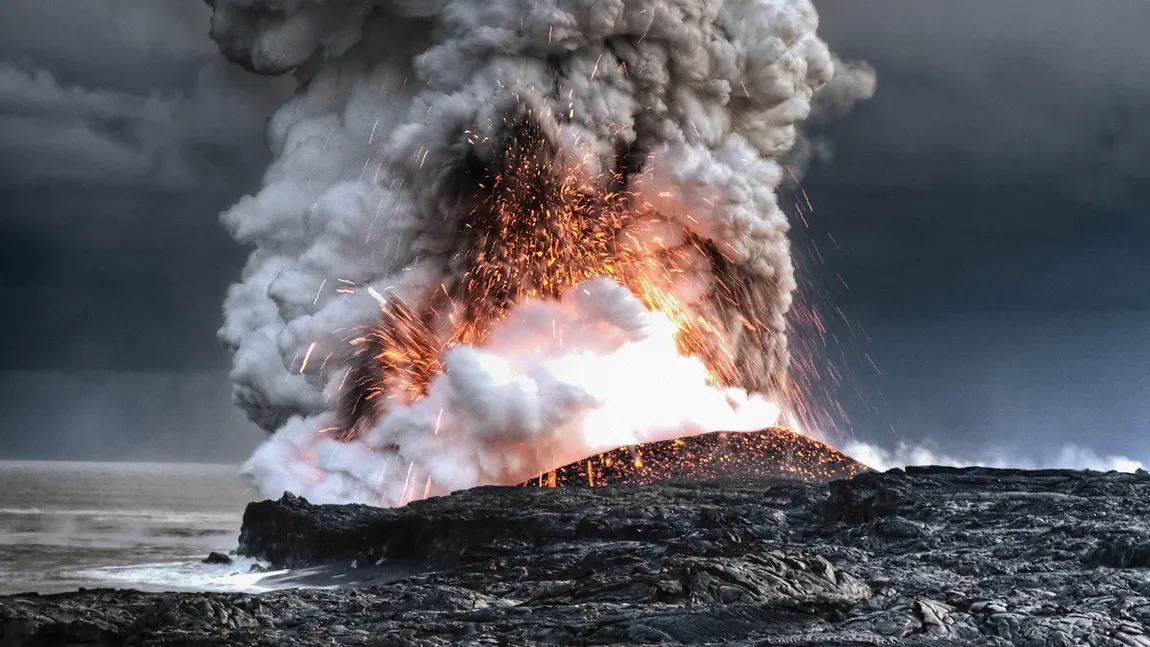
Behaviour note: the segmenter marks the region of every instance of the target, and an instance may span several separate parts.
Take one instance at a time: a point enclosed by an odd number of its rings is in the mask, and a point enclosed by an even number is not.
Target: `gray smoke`
[[[245,68],[263,74],[295,73],[301,84],[297,95],[274,115],[266,132],[274,158],[259,192],[235,205],[222,219],[237,240],[255,247],[241,280],[228,294],[221,337],[234,352],[235,397],[256,423],[273,432],[294,416],[316,416],[330,410],[348,368],[344,360],[347,332],[379,316],[379,305],[365,287],[420,308],[438,287],[458,282],[459,241],[472,211],[461,206],[460,179],[469,163],[493,164],[500,151],[486,144],[504,138],[509,111],[528,111],[565,160],[554,166],[590,178],[612,176],[633,201],[665,224],[659,244],[669,249],[685,245],[688,238],[705,241],[713,257],[677,289],[698,310],[716,313],[721,341],[735,351],[739,372],[735,385],[766,393],[779,384],[786,368],[785,319],[795,285],[787,235],[788,223],[774,192],[787,175],[782,164],[800,140],[799,126],[816,110],[829,116],[874,93],[874,77],[868,67],[840,64],[817,35],[818,17],[810,0],[430,0],[213,0],[212,36],[226,56]]]

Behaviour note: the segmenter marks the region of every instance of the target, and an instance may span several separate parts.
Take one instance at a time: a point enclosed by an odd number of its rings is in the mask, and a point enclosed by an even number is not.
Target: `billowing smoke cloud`
[[[275,159],[260,191],[229,210],[223,220],[238,241],[255,246],[241,282],[228,293],[222,337],[234,352],[235,397],[256,423],[278,434],[248,465],[267,495],[291,488],[325,500],[368,500],[391,504],[479,483],[510,482],[570,458],[631,442],[773,421],[773,409],[752,392],[775,395],[786,375],[785,319],[795,284],[787,237],[788,223],[775,198],[785,159],[799,140],[798,127],[813,111],[838,112],[874,91],[873,76],[865,66],[842,66],[816,34],[818,17],[809,0],[746,0],[716,3],[699,0],[378,0],[354,3],[334,0],[213,0],[212,35],[226,56],[251,71],[273,74],[295,71],[302,88],[268,123],[268,140]],[[619,374],[662,384],[663,399],[649,402]],[[412,402],[376,385],[399,379],[425,397]],[[649,412],[648,425],[619,420],[619,401]],[[674,364],[676,342],[703,356],[693,364]],[[397,345],[422,352],[398,360],[388,351]],[[587,272],[556,273],[554,259]],[[587,371],[620,390],[605,393]],[[353,442],[335,442],[331,432],[357,436]],[[372,336],[355,332],[373,324],[384,330]],[[616,282],[583,279],[609,273]],[[428,441],[441,433],[459,443]],[[362,352],[348,356],[349,338]]]
[[[868,466],[881,471],[898,467],[938,465],[951,466],[976,466],[1027,469],[1061,469],[1133,472],[1143,468],[1142,462],[1123,456],[1100,456],[1092,449],[1072,444],[1064,445],[1055,453],[1037,460],[988,454],[976,457],[955,457],[923,444],[912,444],[900,441],[892,451],[865,442],[853,441],[844,445],[843,450]]]

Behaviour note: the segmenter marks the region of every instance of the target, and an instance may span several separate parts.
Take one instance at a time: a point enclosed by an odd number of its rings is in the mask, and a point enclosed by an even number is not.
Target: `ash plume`
[[[395,503],[410,500],[412,479],[427,477],[426,493],[517,478],[555,457],[618,444],[618,437],[589,441],[588,414],[613,410],[613,394],[597,392],[594,382],[668,321],[680,352],[690,353],[695,364],[674,367],[688,402],[752,401],[761,415],[786,378],[786,317],[795,285],[785,216],[775,200],[786,157],[804,150],[798,128],[812,113],[840,112],[875,90],[869,67],[841,64],[817,36],[818,16],[809,0],[629,0],[473,1],[212,0],[212,36],[228,58],[254,73],[297,75],[301,89],[268,123],[267,136],[274,158],[259,192],[242,200],[222,217],[235,239],[255,247],[240,282],[229,291],[221,337],[234,352],[234,397],[256,423],[277,434],[247,467],[266,494],[300,487],[318,469],[327,499]],[[620,438],[642,441],[751,422],[722,415],[699,421],[686,409],[640,429],[628,421]],[[541,356],[523,355],[514,340],[540,339],[549,329],[554,340],[563,331],[595,351],[560,344]],[[427,443],[431,415],[439,433],[445,418],[467,450],[442,461],[443,442]],[[369,485],[407,464],[402,491]],[[599,364],[570,371],[590,351]],[[656,338],[651,352],[676,354]]]

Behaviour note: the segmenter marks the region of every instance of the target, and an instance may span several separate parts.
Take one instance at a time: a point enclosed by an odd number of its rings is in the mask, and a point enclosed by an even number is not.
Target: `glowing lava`
[[[758,432],[738,433],[715,433],[636,446],[624,447],[566,465],[522,484],[537,487],[598,487],[620,485],[643,485],[679,481],[779,477],[818,482],[849,477],[869,469],[847,455],[817,441],[781,428],[770,428]]]

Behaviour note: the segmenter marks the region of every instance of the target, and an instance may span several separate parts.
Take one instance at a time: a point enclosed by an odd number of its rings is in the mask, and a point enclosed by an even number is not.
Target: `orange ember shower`
[[[451,280],[441,285],[423,309],[417,311],[400,299],[382,299],[380,320],[350,339],[349,369],[340,396],[341,429],[336,433],[345,441],[356,437],[359,428],[374,425],[391,406],[409,404],[424,394],[433,377],[444,368],[439,359],[445,350],[458,344],[481,345],[493,324],[503,319],[511,305],[530,299],[551,299],[595,276],[609,277],[627,287],[648,310],[660,312],[677,325],[676,341],[680,352],[703,360],[715,385],[740,387],[764,393],[781,385],[781,373],[761,376],[740,363],[730,338],[733,321],[745,353],[770,346],[764,340],[777,333],[763,321],[743,277],[712,242],[690,232],[680,232],[681,242],[670,246],[661,234],[670,226],[643,198],[628,190],[628,176],[641,168],[642,162],[633,151],[620,151],[614,169],[595,175],[577,163],[570,163],[564,150],[550,140],[533,110],[518,103],[493,141],[479,141],[470,135],[468,143],[497,153],[489,162],[474,154],[467,157],[456,178],[459,202],[468,212],[454,245],[462,251],[452,258]],[[675,284],[702,265],[712,280],[704,307],[685,303]]]

